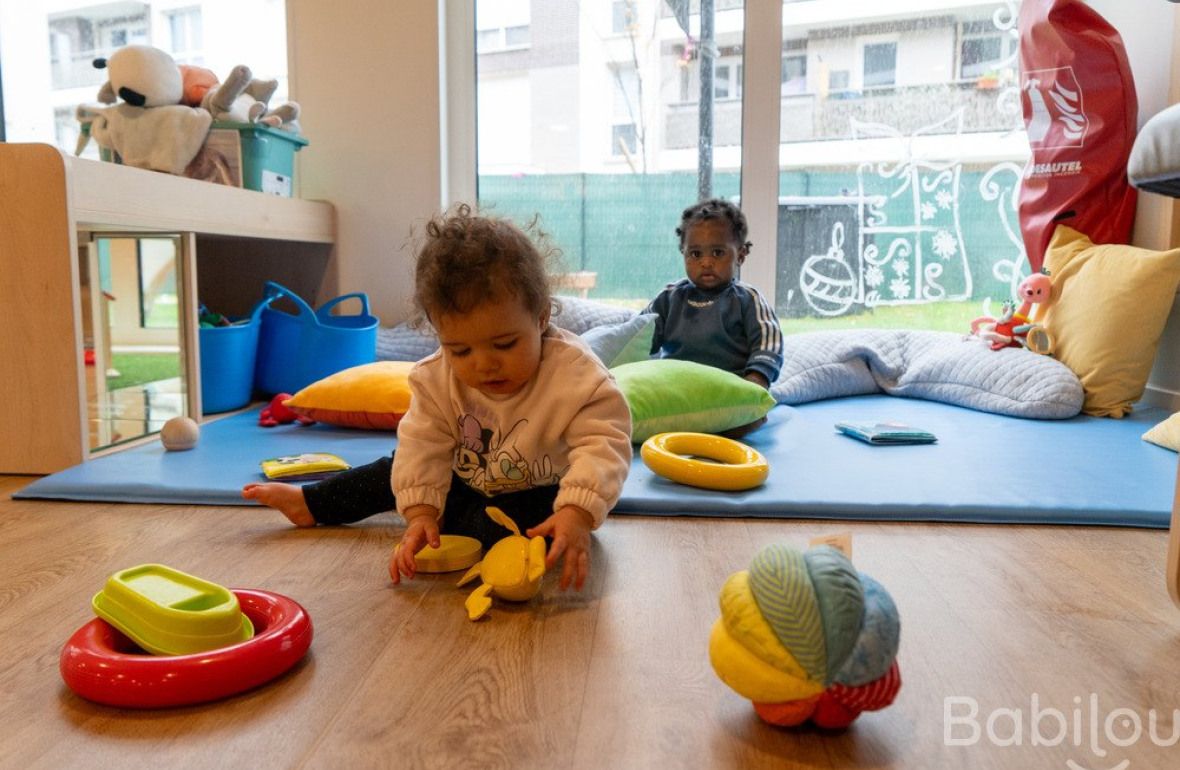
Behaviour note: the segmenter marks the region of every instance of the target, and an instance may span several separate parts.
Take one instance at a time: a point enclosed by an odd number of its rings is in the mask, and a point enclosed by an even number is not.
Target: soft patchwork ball
[[[712,629],[709,648],[711,664],[722,682],[753,702],[756,713],[767,722],[790,727],[809,720],[823,728],[847,727],[862,712],[882,709],[893,702],[902,684],[896,659],[901,627],[896,607],[888,592],[871,577],[857,572],[849,560],[837,550],[825,545],[803,553],[781,543],[766,547],[754,557],[749,569],[729,576],[720,593],[721,616]]]

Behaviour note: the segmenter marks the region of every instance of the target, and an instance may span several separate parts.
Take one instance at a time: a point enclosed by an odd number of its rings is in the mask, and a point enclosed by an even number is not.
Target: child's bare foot
[[[242,496],[247,499],[255,500],[279,511],[294,524],[298,527],[314,527],[316,522],[308,507],[301,486],[275,482],[247,484],[242,491]]]

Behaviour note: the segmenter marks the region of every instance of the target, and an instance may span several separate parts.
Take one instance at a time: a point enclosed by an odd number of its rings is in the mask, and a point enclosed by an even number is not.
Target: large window
[[[741,2],[714,0],[711,24],[702,24],[698,3],[669,3],[664,0],[621,0],[617,2],[539,3],[526,0],[477,0],[476,15],[478,196],[480,205],[526,222],[535,215],[563,253],[566,290],[598,299],[640,308],[667,283],[684,274],[675,233],[681,211],[703,195],[739,197],[742,129],[744,10]],[[493,30],[526,21],[546,45],[506,52]]]
[[[204,66],[223,78],[238,64],[247,64],[258,77],[275,78],[280,82],[270,104],[288,101],[284,0],[203,0],[161,0],[151,3],[117,0],[107,2],[55,0],[48,2],[0,2],[0,74],[3,78],[5,136],[8,141],[35,141],[55,144],[65,151],[74,152],[79,146],[79,126],[74,114],[78,104],[94,103],[107,72],[92,66],[96,58],[109,56],[118,48],[131,44],[148,44],[169,52],[177,62]],[[207,30],[258,30],[258,34],[207,34]],[[98,157],[93,142],[82,150],[87,157]]]
[[[1016,2],[985,0],[972,5],[954,1],[917,14],[906,3],[881,0],[857,15],[842,4],[817,2],[783,4],[784,96],[787,92],[787,56],[805,50],[808,77],[815,85],[815,99],[783,98],[774,297],[786,332],[837,326],[933,328],[965,332],[990,300],[993,312],[1011,296],[1022,271],[1027,272],[1016,223],[1014,202],[1028,150],[1013,77],[976,83],[987,72],[1016,69]]]

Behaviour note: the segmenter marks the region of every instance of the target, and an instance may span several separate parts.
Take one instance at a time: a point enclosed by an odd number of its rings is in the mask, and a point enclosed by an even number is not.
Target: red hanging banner
[[[1136,192],[1127,181],[1126,164],[1137,130],[1137,98],[1131,70],[1120,35],[1104,18],[1080,0],[1023,0],[1019,16],[1023,116],[1033,154],[1022,183],[1019,200],[1019,218],[1027,255],[1033,272],[1039,270],[1055,226],[1060,222],[1088,236],[1095,243],[1129,243],[1135,214]]]

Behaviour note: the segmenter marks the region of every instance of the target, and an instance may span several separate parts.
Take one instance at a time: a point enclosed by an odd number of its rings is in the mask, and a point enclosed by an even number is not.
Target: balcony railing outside
[[[964,133],[1002,131],[1013,128],[996,107],[997,89],[980,87],[972,83],[948,83],[874,90],[863,92],[836,92],[821,100],[814,94],[782,96],[780,112],[780,143],[849,139],[851,120],[889,124],[904,134],[938,122],[960,107],[964,109],[962,129]],[[664,145],[666,149],[683,149],[696,147],[698,142],[698,105],[694,101],[667,105]],[[741,143],[741,100],[719,100],[713,105],[714,146],[735,146]]]

